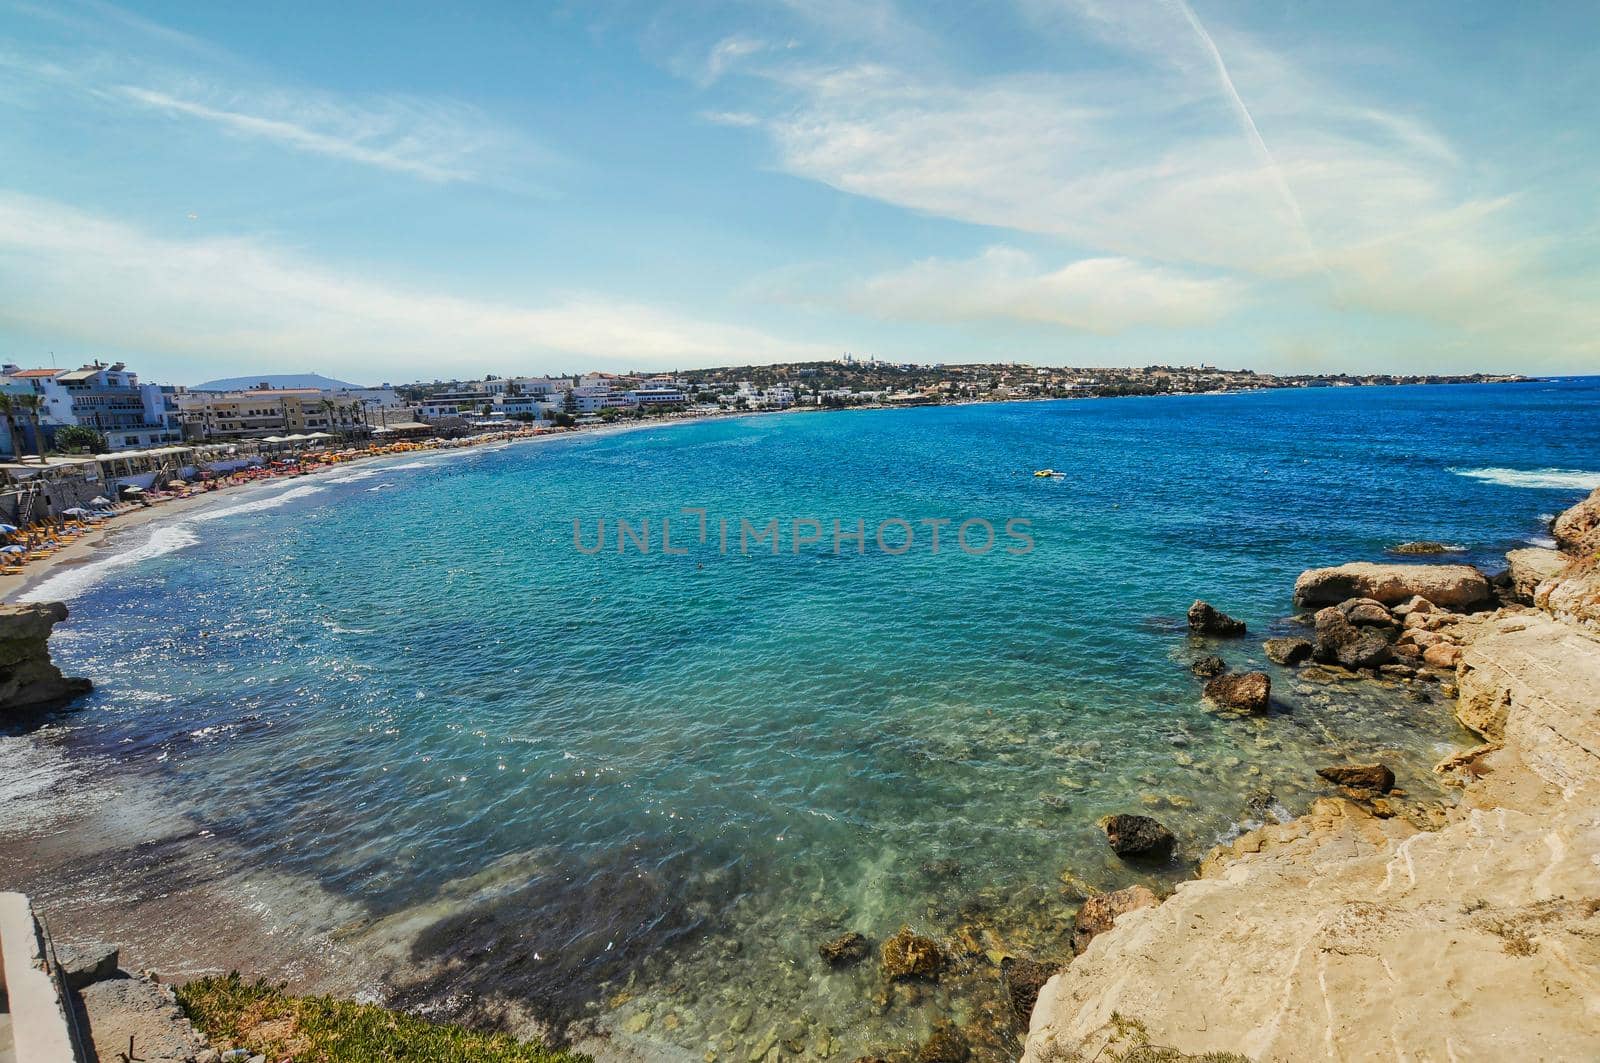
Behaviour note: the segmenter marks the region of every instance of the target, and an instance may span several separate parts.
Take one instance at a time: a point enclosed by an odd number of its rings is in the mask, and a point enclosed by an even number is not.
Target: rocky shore
[[[54,625],[66,619],[69,610],[62,602],[0,605],[0,723],[9,722],[28,712],[55,707],[87,692],[93,687],[89,679],[65,677],[49,656],[48,640]]]
[[[1467,1060],[1600,1058],[1600,720],[1600,496],[1600,489],[1554,522],[1557,551],[1513,550],[1506,573],[1492,579],[1470,566],[1354,564],[1308,571],[1296,582],[1295,602],[1315,611],[1311,638],[1272,640],[1267,655],[1310,672],[1439,681],[1461,722],[1484,739],[1482,746],[1443,760],[1434,770],[1462,787],[1461,799],[1436,825],[1396,814],[1387,795],[1394,778],[1382,764],[1333,765],[1319,773],[1343,789],[1289,822],[1267,824],[1213,850],[1168,899],[1097,905],[1103,927],[1039,993],[1026,1044],[1025,1063],[1137,1058],[1159,1045],[1162,1060],[1189,1057],[1267,1060],[1398,1058]],[[1227,629],[1197,605],[1191,616],[1214,634]],[[1229,708],[1229,690],[1207,695]]]

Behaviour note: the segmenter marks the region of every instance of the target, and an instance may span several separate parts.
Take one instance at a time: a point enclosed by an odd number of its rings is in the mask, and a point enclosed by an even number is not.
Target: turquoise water
[[[157,782],[244,861],[303,877],[408,931],[404,954],[421,974],[396,974],[391,987],[408,1003],[504,996],[555,1019],[577,1018],[662,1058],[758,1058],[765,1044],[814,1058],[912,1043],[939,1014],[969,1024],[981,1058],[1010,1057],[989,951],[1064,959],[1061,933],[1077,903],[1061,871],[1106,888],[1173,876],[1247,821],[1298,811],[1321,792],[1312,769],[1345,756],[1384,756],[1418,802],[1438,796],[1427,767],[1465,737],[1429,694],[1375,684],[1315,686],[1274,668],[1275,713],[1248,722],[1207,713],[1187,662],[1215,650],[1236,666],[1260,665],[1259,637],[1291,630],[1289,588],[1304,566],[1370,558],[1409,538],[1458,543],[1482,563],[1547,534],[1541,522],[1600,481],[1600,380],[1558,384],[1352,389],[755,417],[420,457],[262,489],[178,523],[129,533],[121,554],[42,590],[72,596],[73,620],[57,639],[68,671],[96,679],[94,697],[61,722],[71,748]],[[972,954],[940,987],[887,990],[871,963],[835,974],[821,967],[816,943],[852,927],[879,941],[904,923],[965,941]],[[1151,812],[1179,833],[1181,856],[1169,868],[1127,868],[1108,853],[1095,819],[1122,810]],[[948,538],[964,519],[1028,520],[1032,552],[967,555]],[[1181,617],[1196,596],[1250,622],[1252,638],[1219,646],[1191,643]],[[739,518],[785,525],[781,553],[738,553]],[[871,529],[895,517],[919,528],[910,551],[880,552]],[[616,519],[652,523],[653,552],[616,552]],[[831,549],[833,520],[868,528],[865,552]],[[790,552],[791,519],[820,521],[824,541]],[[592,556],[574,548],[574,519],[587,546],[606,519],[609,548]],[[951,518],[940,553],[929,550],[923,518]],[[683,506],[707,509],[711,531],[702,545]],[[661,518],[686,554],[660,553]],[[724,516],[735,526],[726,554],[715,529]]]

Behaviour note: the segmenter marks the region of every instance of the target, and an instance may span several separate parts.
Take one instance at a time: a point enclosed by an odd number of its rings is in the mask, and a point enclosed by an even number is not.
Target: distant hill
[[[257,388],[264,383],[273,388],[314,388],[334,390],[357,388],[361,386],[330,378],[314,373],[297,374],[267,374],[220,379],[190,386],[193,391],[231,391]]]

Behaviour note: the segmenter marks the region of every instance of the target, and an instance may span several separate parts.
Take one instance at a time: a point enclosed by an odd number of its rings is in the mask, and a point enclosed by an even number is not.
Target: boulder
[[[54,625],[67,618],[68,610],[62,602],[0,605],[0,720],[11,710],[36,708],[60,703],[87,692],[93,687],[89,679],[64,677],[51,659],[47,641]]]
[[[1600,488],[1597,488],[1583,501],[1560,514],[1553,524],[1552,534],[1561,550],[1578,558],[1589,558],[1600,553]]]
[[[1349,669],[1374,668],[1392,659],[1394,642],[1398,634],[1396,627],[1381,624],[1359,625],[1352,623],[1342,608],[1330,606],[1317,611],[1315,618],[1316,638],[1313,655],[1319,662],[1336,664]]]
[[[857,962],[865,958],[869,951],[869,946],[866,938],[858,932],[850,931],[820,945],[819,953],[824,961],[833,966],[840,966]]]
[[[1458,645],[1448,642],[1440,642],[1425,649],[1423,653],[1423,660],[1426,665],[1435,668],[1448,670],[1455,668],[1461,656],[1462,650]]]
[[[1268,711],[1270,700],[1270,678],[1262,671],[1235,674],[1227,673],[1211,679],[1204,688],[1204,696],[1218,706],[1254,714],[1262,714]]]
[[[1203,678],[1210,678],[1221,674],[1227,670],[1227,665],[1219,656],[1211,655],[1197,659],[1191,665],[1191,670],[1194,675]]]
[[[1380,763],[1367,764],[1340,765],[1319,769],[1317,775],[1330,782],[1353,789],[1370,790],[1386,793],[1393,788],[1395,781],[1393,773],[1387,766]]]
[[[916,1056],[916,1063],[966,1063],[972,1054],[969,1041],[957,1026],[948,1019],[938,1019],[928,1039],[922,1044]]]
[[[1025,1029],[1029,1020],[1040,991],[1048,980],[1061,970],[1061,966],[1041,963],[1023,958],[1005,957],[1000,964],[1002,980],[1014,1014]]]
[[[1104,831],[1113,851],[1123,857],[1152,857],[1164,860],[1171,856],[1176,840],[1171,831],[1152,818],[1135,814],[1114,814],[1101,819],[1098,824]]]
[[[1188,610],[1187,617],[1190,630],[1197,634],[1216,637],[1232,637],[1241,636],[1246,633],[1246,624],[1217,610],[1208,603],[1198,600]]]
[[[1350,623],[1359,626],[1382,626],[1397,627],[1398,623],[1389,609],[1376,600],[1368,598],[1351,598],[1339,604],[1339,609]]]
[[[901,930],[884,942],[881,949],[881,958],[884,973],[890,980],[920,978],[936,978],[946,963],[944,952],[936,941],[914,934],[906,925]]]
[[[1535,592],[1540,584],[1561,574],[1572,559],[1559,551],[1541,548],[1525,548],[1510,551],[1506,554],[1511,597],[1514,601],[1527,605],[1533,604]]]
[[[82,989],[94,983],[119,976],[119,949],[113,945],[94,944],[82,945],[58,944],[55,948],[57,964],[67,985],[73,989]]]
[[[1158,905],[1161,901],[1147,886],[1135,885],[1114,892],[1096,895],[1085,900],[1074,920],[1072,943],[1075,954],[1083,952],[1096,935],[1111,929],[1118,917],[1128,912]]]
[[[1406,601],[1392,608],[1391,613],[1395,616],[1403,619],[1409,617],[1412,613],[1424,614],[1435,611],[1436,607],[1424,597],[1414,595]]]
[[[1314,646],[1311,641],[1301,638],[1286,637],[1269,639],[1263,643],[1263,649],[1267,657],[1275,663],[1286,666],[1297,665],[1309,659],[1312,655]]]
[[[1296,581],[1294,595],[1296,603],[1303,606],[1332,605],[1353,598],[1372,598],[1386,605],[1400,603],[1419,595],[1436,605],[1456,609],[1468,609],[1489,601],[1491,594],[1489,582],[1481,572],[1469,565],[1443,565],[1353,563],[1338,566],[1305,570]]]

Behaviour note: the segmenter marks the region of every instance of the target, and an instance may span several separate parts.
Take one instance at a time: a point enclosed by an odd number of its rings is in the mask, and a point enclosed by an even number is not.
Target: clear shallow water
[[[1264,807],[1297,812],[1319,792],[1313,769],[1342,757],[1383,756],[1417,798],[1434,796],[1427,767],[1463,736],[1442,706],[1374,685],[1313,686],[1273,668],[1277,712],[1263,721],[1223,719],[1204,711],[1188,661],[1218,650],[1236,667],[1261,664],[1258,637],[1288,631],[1289,587],[1304,566],[1372,557],[1409,538],[1461,543],[1481,563],[1547,534],[1542,521],[1600,481],[1600,380],[1564,384],[1313,391],[762,417],[428,457],[268,489],[132,536],[125,552],[41,590],[72,597],[73,619],[57,640],[67,670],[96,679],[96,694],[60,724],[72,754],[152,779],[249,863],[307,879],[366,910],[424,975],[395,978],[403,1000],[435,1002],[494,992],[558,1016],[588,1015],[651,1055],[747,1059],[772,1043],[815,1057],[911,1043],[937,1014],[972,1023],[985,1059],[1010,1057],[988,950],[1060,959],[1075,898],[1061,889],[1062,870],[1105,888],[1172,875]],[[816,957],[817,942],[851,928],[879,941],[903,923],[966,942],[971,959],[939,988],[886,990],[873,963],[831,974]],[[760,525],[772,517],[868,524],[866,554],[815,547],[730,557],[694,540],[684,505]],[[926,534],[902,557],[878,552],[869,529],[890,518],[1027,518],[1037,547],[1025,556],[928,551]],[[1150,809],[1180,835],[1182,858],[1169,869],[1129,869],[1108,854],[1096,818]],[[596,521],[667,517],[688,555],[618,553],[574,550],[572,519],[592,545]],[[1180,620],[1196,596],[1250,622],[1252,638],[1219,646],[1190,643]]]

